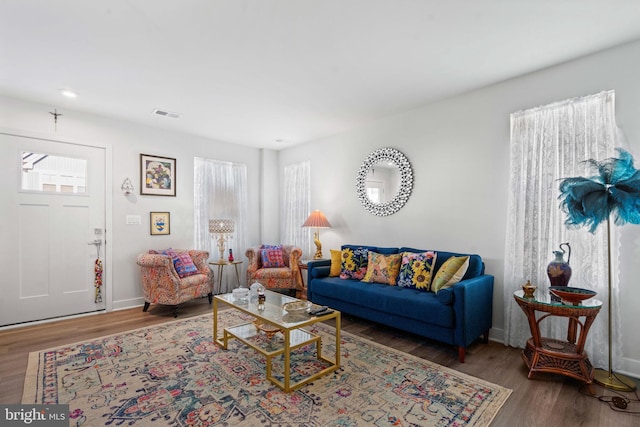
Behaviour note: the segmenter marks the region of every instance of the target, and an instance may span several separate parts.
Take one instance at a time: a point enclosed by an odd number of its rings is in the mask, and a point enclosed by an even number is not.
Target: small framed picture
[[[140,154],[140,179],[141,177],[140,192],[141,195],[176,196],[176,159],[145,154]]]
[[[170,235],[170,212],[150,212],[150,235]]]

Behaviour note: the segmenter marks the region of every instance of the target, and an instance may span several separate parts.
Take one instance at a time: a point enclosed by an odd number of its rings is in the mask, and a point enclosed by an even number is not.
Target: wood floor
[[[580,393],[580,383],[571,379],[555,375],[540,375],[532,380],[527,379],[527,371],[518,349],[509,348],[495,342],[474,344],[468,349],[465,364],[458,363],[457,349],[343,314],[342,329],[357,335],[511,389],[513,392],[491,426],[559,426],[630,427],[640,425],[640,415],[616,411],[614,405]],[[21,403],[28,353],[35,351],[174,320],[171,307],[152,305],[148,312],[143,313],[141,308],[125,310],[11,329],[0,330],[0,404]],[[206,298],[181,305],[180,319],[209,312],[211,308]],[[634,401],[629,402],[628,410],[640,412],[640,405],[635,394],[628,393],[624,395]],[[604,395],[603,399],[610,400],[613,392],[594,386],[596,396]]]

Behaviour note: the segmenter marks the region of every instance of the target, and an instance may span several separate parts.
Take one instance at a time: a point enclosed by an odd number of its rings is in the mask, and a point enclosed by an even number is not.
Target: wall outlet
[[[129,225],[137,225],[141,224],[141,216],[139,215],[127,215],[126,218],[126,224]]]

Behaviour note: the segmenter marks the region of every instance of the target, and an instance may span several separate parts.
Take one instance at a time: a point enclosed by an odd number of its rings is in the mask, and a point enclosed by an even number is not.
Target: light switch
[[[137,225],[141,224],[141,216],[139,215],[127,215],[126,218],[126,224],[129,225]]]

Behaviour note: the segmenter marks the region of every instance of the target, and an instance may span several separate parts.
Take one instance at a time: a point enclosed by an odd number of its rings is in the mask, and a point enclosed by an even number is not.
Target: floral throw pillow
[[[385,255],[369,251],[368,256],[368,260],[367,271],[362,281],[372,283],[378,283],[395,286],[402,258],[402,254],[397,254]]]
[[[362,280],[366,274],[368,259],[368,249],[359,247],[360,248],[346,248],[342,249],[342,259],[340,277],[342,279],[349,279]]]
[[[282,247],[282,245],[262,245],[260,252],[261,254],[262,268],[281,268],[285,267],[284,257]]]
[[[437,255],[432,251],[418,253],[406,252],[402,253],[402,260],[399,273],[398,282],[398,286],[412,288],[423,291],[429,291],[431,285],[433,268],[435,264]]]

